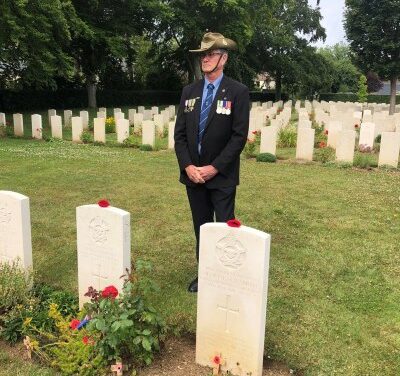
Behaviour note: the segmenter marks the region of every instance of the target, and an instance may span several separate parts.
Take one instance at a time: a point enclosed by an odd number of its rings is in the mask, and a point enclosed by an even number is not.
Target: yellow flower
[[[24,326],[26,327],[29,326],[32,321],[32,317],[28,317],[24,320],[23,325]]]

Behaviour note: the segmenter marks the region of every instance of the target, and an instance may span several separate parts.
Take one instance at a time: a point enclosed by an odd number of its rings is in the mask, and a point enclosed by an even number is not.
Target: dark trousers
[[[225,222],[236,217],[234,215],[234,210],[236,190],[236,186],[214,189],[208,189],[203,185],[199,185],[195,187],[187,187],[187,193],[191,209],[196,240],[196,254],[197,262],[199,259],[199,240],[200,226],[209,222],[214,222],[214,214],[217,222]]]

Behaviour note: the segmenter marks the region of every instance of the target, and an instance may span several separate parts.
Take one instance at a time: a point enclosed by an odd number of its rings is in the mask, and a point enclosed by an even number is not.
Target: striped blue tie
[[[198,133],[198,149],[200,155],[201,149],[201,143],[202,139],[205,129],[207,121],[208,115],[210,111],[213,100],[213,95],[214,85],[210,83],[207,85],[207,89],[208,89],[205,101],[204,101],[201,109],[199,126]]]

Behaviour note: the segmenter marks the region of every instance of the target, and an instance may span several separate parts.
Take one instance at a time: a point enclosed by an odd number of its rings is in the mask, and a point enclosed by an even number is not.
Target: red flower
[[[328,135],[329,131],[328,133],[328,130],[325,130],[324,133],[326,135]]]
[[[118,291],[116,287],[111,285],[112,286],[107,286],[101,293],[102,297],[105,298],[109,298],[115,299],[118,295]]]
[[[254,140],[250,139],[247,139],[247,142],[251,144],[252,143],[254,143]]]
[[[235,227],[237,228],[241,226],[241,222],[239,220],[235,219],[232,219],[227,221],[227,225],[230,227]]]
[[[110,204],[107,200],[103,199],[99,201],[98,204],[101,207],[105,207],[103,208],[110,206]]]
[[[256,130],[252,132],[252,134],[257,135],[258,133]]]
[[[89,336],[85,336],[82,338],[82,342],[86,345],[92,345],[94,343],[92,338],[88,337]]]
[[[69,325],[72,330],[76,330],[79,324],[80,324],[80,320],[76,319],[73,319],[70,323],[70,325]]]
[[[357,128],[360,126],[357,124],[355,124],[354,127]]]
[[[322,148],[326,147],[326,143],[322,141],[322,142],[319,143],[319,147]]]
[[[221,357],[217,355],[215,357],[214,355],[213,362],[215,365],[220,365],[221,363]]]

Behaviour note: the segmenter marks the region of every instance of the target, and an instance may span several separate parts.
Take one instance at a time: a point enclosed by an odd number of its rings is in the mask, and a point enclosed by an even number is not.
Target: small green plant
[[[111,133],[115,133],[116,129],[116,125],[114,117],[107,117],[105,121],[105,133],[107,134]]]
[[[314,160],[320,162],[324,164],[335,160],[335,151],[333,148],[324,146],[315,150],[314,155]]]
[[[357,91],[358,101],[362,103],[363,103],[367,102],[368,94],[368,90],[367,79],[365,75],[361,75],[359,78],[358,85],[358,93]]]
[[[149,304],[148,295],[154,292],[158,289],[148,276],[151,272],[151,265],[138,259],[132,271],[126,275],[121,295],[114,286],[109,286],[99,293],[91,287],[86,295],[91,298],[91,302],[84,305],[84,309],[91,318],[88,327],[89,334],[93,334],[96,339],[94,343],[95,351],[104,359],[109,361],[122,360],[124,364],[139,365],[148,365],[153,361],[154,352],[159,350],[160,342],[164,335],[166,330],[164,321],[155,309]]]
[[[122,145],[125,147],[139,148],[140,146],[140,142],[132,135],[130,136],[124,140]]]
[[[381,134],[377,135],[375,139],[375,143],[376,143],[380,144],[381,142]]]
[[[377,167],[377,163],[376,162],[371,154],[363,153],[357,153],[354,159],[354,166],[364,169],[369,169],[373,167]]]
[[[0,138],[4,138],[7,137],[7,127],[4,125],[0,125]]]
[[[285,147],[289,148],[294,147],[296,146],[297,134],[296,128],[293,126],[289,126],[284,128],[283,128],[279,131],[278,136],[278,147],[285,148]]]
[[[151,151],[153,150],[153,146],[148,144],[144,144],[140,145],[140,150],[143,151]]]
[[[256,148],[256,144],[255,140],[248,139],[242,153],[246,159],[253,158],[256,156],[255,150]]]
[[[32,279],[33,281],[32,273],[24,270],[19,261],[15,261],[10,263],[0,263],[0,316],[7,312],[15,306],[26,304],[29,300],[32,287]]]
[[[84,130],[81,135],[81,141],[85,144],[87,144],[93,142],[93,137],[91,132],[87,130]]]
[[[275,163],[277,159],[275,155],[270,153],[260,153],[259,155],[258,153],[257,159],[256,157],[257,162],[264,162]]]

